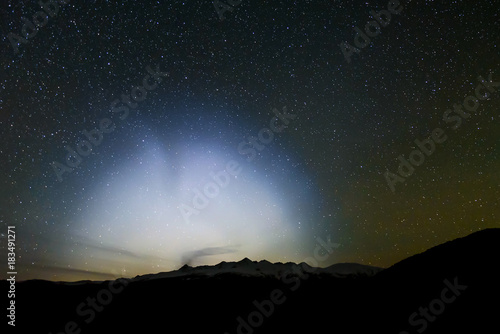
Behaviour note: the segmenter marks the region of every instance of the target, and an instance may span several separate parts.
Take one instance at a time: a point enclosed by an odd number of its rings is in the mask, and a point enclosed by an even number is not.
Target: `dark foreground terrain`
[[[37,280],[18,283],[16,298],[16,332],[23,333],[218,333],[401,333],[499,333],[500,281],[498,266],[500,258],[500,229],[487,229],[433,248],[379,272],[373,267],[345,276],[304,266],[288,264],[271,264],[265,261],[255,262],[246,259],[236,263],[225,263],[200,271],[187,266],[174,273],[142,276],[134,279],[100,282],[59,283]],[[6,281],[1,281],[2,291],[6,291]]]

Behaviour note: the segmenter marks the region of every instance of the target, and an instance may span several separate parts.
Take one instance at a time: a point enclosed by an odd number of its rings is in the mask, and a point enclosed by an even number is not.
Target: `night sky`
[[[24,29],[24,42],[22,25],[41,9],[37,1],[5,1],[1,3],[0,92],[1,175],[0,210],[2,254],[6,254],[7,224],[16,226],[17,278],[59,280],[104,279],[173,270],[188,262],[193,266],[247,258],[275,262],[300,262],[312,255],[318,238],[341,244],[321,267],[340,262],[354,262],[384,267],[436,245],[488,227],[500,227],[500,157],[499,153],[500,65],[498,4],[493,1],[401,1],[399,6],[387,1],[284,1],[280,3],[241,1],[220,17],[211,1],[70,1],[60,6],[37,31]],[[379,30],[371,30],[370,42],[356,34],[372,19],[370,12],[389,9],[395,10]],[[442,140],[426,146],[429,154],[413,153],[414,167],[408,161],[412,152],[429,137]],[[478,88],[482,100],[473,97],[464,102]]]

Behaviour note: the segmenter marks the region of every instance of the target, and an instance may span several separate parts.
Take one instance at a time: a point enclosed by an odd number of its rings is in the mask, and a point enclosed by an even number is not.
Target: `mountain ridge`
[[[241,328],[243,321],[248,325],[258,312],[273,312],[254,333],[274,333],[279,332],[306,333],[320,331],[327,327],[343,332],[364,333],[368,332],[417,333],[419,328],[412,319],[426,324],[425,334],[440,333],[476,333],[489,332],[495,325],[500,306],[490,301],[500,299],[500,290],[496,265],[499,261],[500,249],[500,228],[483,230],[439,245],[401,261],[388,268],[367,276],[340,275],[345,268],[347,274],[352,273],[353,267],[360,266],[365,270],[371,267],[352,263],[337,264],[319,269],[303,264],[243,260],[236,262],[221,262],[213,266],[192,267],[185,265],[175,271],[141,276],[132,279],[74,284],[60,284],[48,281],[27,281],[19,283],[16,295],[19,314],[29,318],[30,322],[18,322],[24,332],[60,332],[68,321],[75,321],[84,333],[152,331],[167,320],[170,326],[183,328],[185,332],[224,333],[251,333]],[[450,291],[445,290],[451,283],[465,288],[449,303],[440,301],[452,296]],[[88,321],[90,312],[88,301],[100,302],[94,312],[96,321]],[[427,320],[420,315],[421,310],[435,310],[434,315]],[[268,301],[278,295],[279,302],[272,309]],[[282,270],[295,270],[289,276],[275,275]],[[117,292],[108,300],[110,286]],[[7,281],[0,281],[0,288],[7,289]],[[333,271],[337,276],[329,274],[328,270]],[[440,307],[446,309],[441,315]]]
[[[213,277],[223,274],[227,274],[260,277],[274,277],[280,279],[285,275],[302,272],[314,275],[330,275],[334,277],[346,277],[351,276],[355,277],[364,276],[372,276],[383,270],[383,268],[355,263],[338,263],[324,268],[318,267],[313,267],[304,262],[299,263],[289,262],[284,263],[280,262],[273,263],[267,260],[253,261],[246,257],[239,261],[233,261],[229,262],[223,261],[217,264],[213,265],[190,266],[186,264],[176,270],[152,274],[138,275],[131,279],[133,281],[180,277],[190,277],[194,276]]]

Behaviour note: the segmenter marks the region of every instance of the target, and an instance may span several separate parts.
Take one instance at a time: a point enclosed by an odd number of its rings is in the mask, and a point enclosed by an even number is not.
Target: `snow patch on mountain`
[[[193,277],[213,277],[223,274],[231,274],[250,277],[272,277],[280,279],[286,275],[293,274],[298,275],[302,273],[316,275],[325,275],[337,277],[358,276],[372,276],[384,269],[355,263],[340,263],[324,268],[311,267],[305,262],[298,264],[290,262],[284,263],[279,262],[273,263],[265,260],[259,261],[253,261],[245,257],[243,260],[236,262],[222,262],[216,265],[210,266],[202,266],[192,267],[187,264],[175,271],[144,275],[135,277],[134,280],[149,280],[166,278]]]

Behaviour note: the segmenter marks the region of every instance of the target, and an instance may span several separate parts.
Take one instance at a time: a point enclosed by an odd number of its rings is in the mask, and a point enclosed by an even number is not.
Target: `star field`
[[[317,237],[330,238],[341,245],[323,266],[338,262],[355,262],[384,267],[441,243],[489,227],[499,227],[499,87],[454,131],[442,119],[443,112],[473,93],[480,76],[500,82],[498,35],[500,28],[497,5],[488,1],[471,2],[400,1],[402,9],[366,47],[346,61],[339,45],[344,42],[354,45],[355,27],[363,28],[371,18],[369,11],[387,9],[387,2],[304,1],[281,4],[256,4],[243,1],[221,20],[211,2],[69,1],[15,52],[8,33],[22,34],[23,18],[30,19],[41,8],[36,2],[8,1],[1,5],[0,93],[1,169],[1,236],[4,240],[8,225],[16,225],[19,279],[79,280],[134,275],[178,269],[186,255],[208,248],[221,251],[194,259],[194,265],[242,259],[301,262],[313,252]],[[383,176],[387,170],[397,174],[399,155],[407,155],[437,127],[445,129],[448,137],[393,193]],[[213,180],[212,174],[226,170],[231,160],[240,168],[214,196],[196,207],[193,197]],[[103,128],[114,129],[95,137],[91,152],[73,167],[67,164],[68,146],[77,153],[77,143],[91,140],[83,132]],[[260,143],[251,162],[239,145],[252,139]],[[144,97],[134,87],[152,85]],[[57,162],[67,170],[59,176],[52,163]],[[295,118],[282,119],[284,107]],[[190,206],[188,220],[180,207]],[[281,132],[262,129],[282,126]]]

